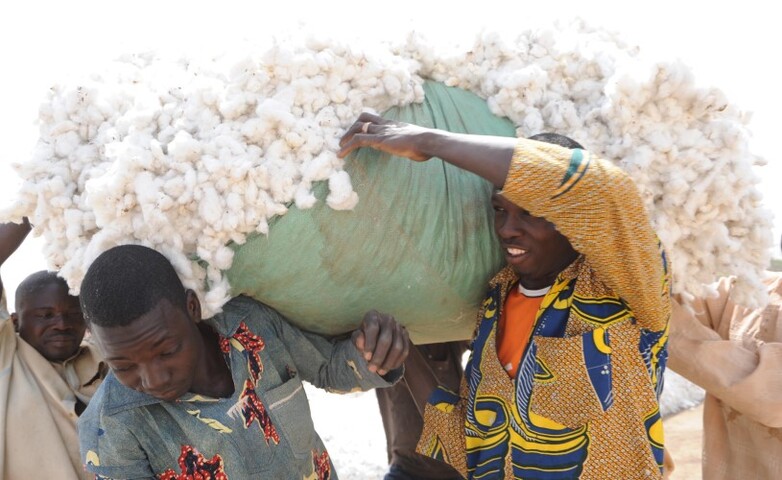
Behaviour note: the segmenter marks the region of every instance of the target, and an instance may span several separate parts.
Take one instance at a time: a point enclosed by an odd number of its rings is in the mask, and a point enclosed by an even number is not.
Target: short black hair
[[[186,310],[186,290],[169,260],[160,253],[150,248],[139,245],[121,245],[110,249],[98,256],[88,269],[80,288],[80,302],[84,317],[88,324],[93,324],[103,327],[125,326],[152,310],[165,298],[174,306]]]
[[[583,146],[574,140],[566,136],[559,134],[558,133],[546,133],[540,133],[527,138],[533,140],[558,145],[570,149],[584,149]]]
[[[65,280],[57,275],[57,272],[43,270],[34,273],[26,277],[17,287],[15,295],[15,308],[18,312],[20,310],[24,299],[31,295],[33,295],[43,287],[53,284],[57,284],[63,286],[67,292],[68,286]]]

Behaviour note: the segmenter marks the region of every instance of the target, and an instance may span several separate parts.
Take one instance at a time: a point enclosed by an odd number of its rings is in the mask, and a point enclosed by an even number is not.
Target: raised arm
[[[339,157],[344,157],[357,148],[370,147],[394,155],[417,161],[425,161],[433,157],[437,157],[458,167],[476,174],[490,181],[498,188],[502,187],[505,181],[517,141],[515,138],[481,135],[459,134],[388,120],[376,115],[364,112],[348,130],[340,141]]]
[[[8,223],[0,224],[0,266],[15,252],[22,243],[30,231],[31,227],[27,219],[25,218],[22,224]]]
[[[654,232],[636,185],[620,168],[583,150],[572,150],[556,145],[525,139],[453,133],[388,120],[364,112],[342,138],[339,156],[343,157],[357,148],[368,147],[416,161],[424,161],[434,156],[485,178],[501,189],[503,196],[532,214],[553,223],[579,253],[583,254],[605,283],[631,307],[641,327],[653,331],[663,331],[670,315],[670,273],[663,247]]]
[[[29,222],[26,217],[21,224],[10,223],[0,224],[0,266],[17,250],[27,236],[31,229]],[[2,280],[0,277],[0,291],[3,289]]]

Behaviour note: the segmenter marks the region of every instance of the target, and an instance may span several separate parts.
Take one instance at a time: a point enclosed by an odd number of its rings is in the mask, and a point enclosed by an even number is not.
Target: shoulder
[[[258,333],[264,332],[277,331],[277,325],[284,320],[281,314],[272,308],[250,297],[242,295],[231,299],[223,308],[222,312],[205,321],[216,328],[222,336],[232,336],[243,324],[252,331]]]
[[[78,420],[79,443],[82,460],[88,471],[111,478],[149,477],[148,465],[143,459],[145,458],[133,430],[137,408],[149,403],[150,397],[134,391],[120,384],[113,375],[109,374],[101,385]]]

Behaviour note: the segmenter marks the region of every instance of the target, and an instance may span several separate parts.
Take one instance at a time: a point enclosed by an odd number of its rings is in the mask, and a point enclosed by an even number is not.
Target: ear
[[[201,315],[201,311],[200,302],[195,292],[191,289],[186,289],[186,304],[187,312],[193,322],[196,323],[200,322],[202,320]]]
[[[14,326],[14,330],[17,332],[19,331],[19,327],[18,314],[15,312],[11,314],[10,317]]]

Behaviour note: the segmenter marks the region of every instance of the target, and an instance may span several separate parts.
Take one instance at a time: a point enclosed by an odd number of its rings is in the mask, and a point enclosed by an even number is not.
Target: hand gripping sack
[[[271,223],[268,236],[257,235],[235,249],[235,259],[227,274],[234,294],[247,294],[275,308],[295,324],[307,330],[329,335],[350,332],[359,324],[365,312],[372,309],[392,314],[407,327],[417,344],[470,338],[475,324],[475,316],[489,280],[504,262],[492,226],[491,183],[435,158],[420,164],[365,148],[348,157],[345,168],[361,201],[352,211],[335,211],[324,204],[325,187],[315,189],[320,201],[311,209],[301,210],[294,207]],[[485,101],[471,93],[434,82],[425,83],[425,102],[389,110],[384,117],[455,132],[515,136],[515,128],[508,120],[492,115]]]

